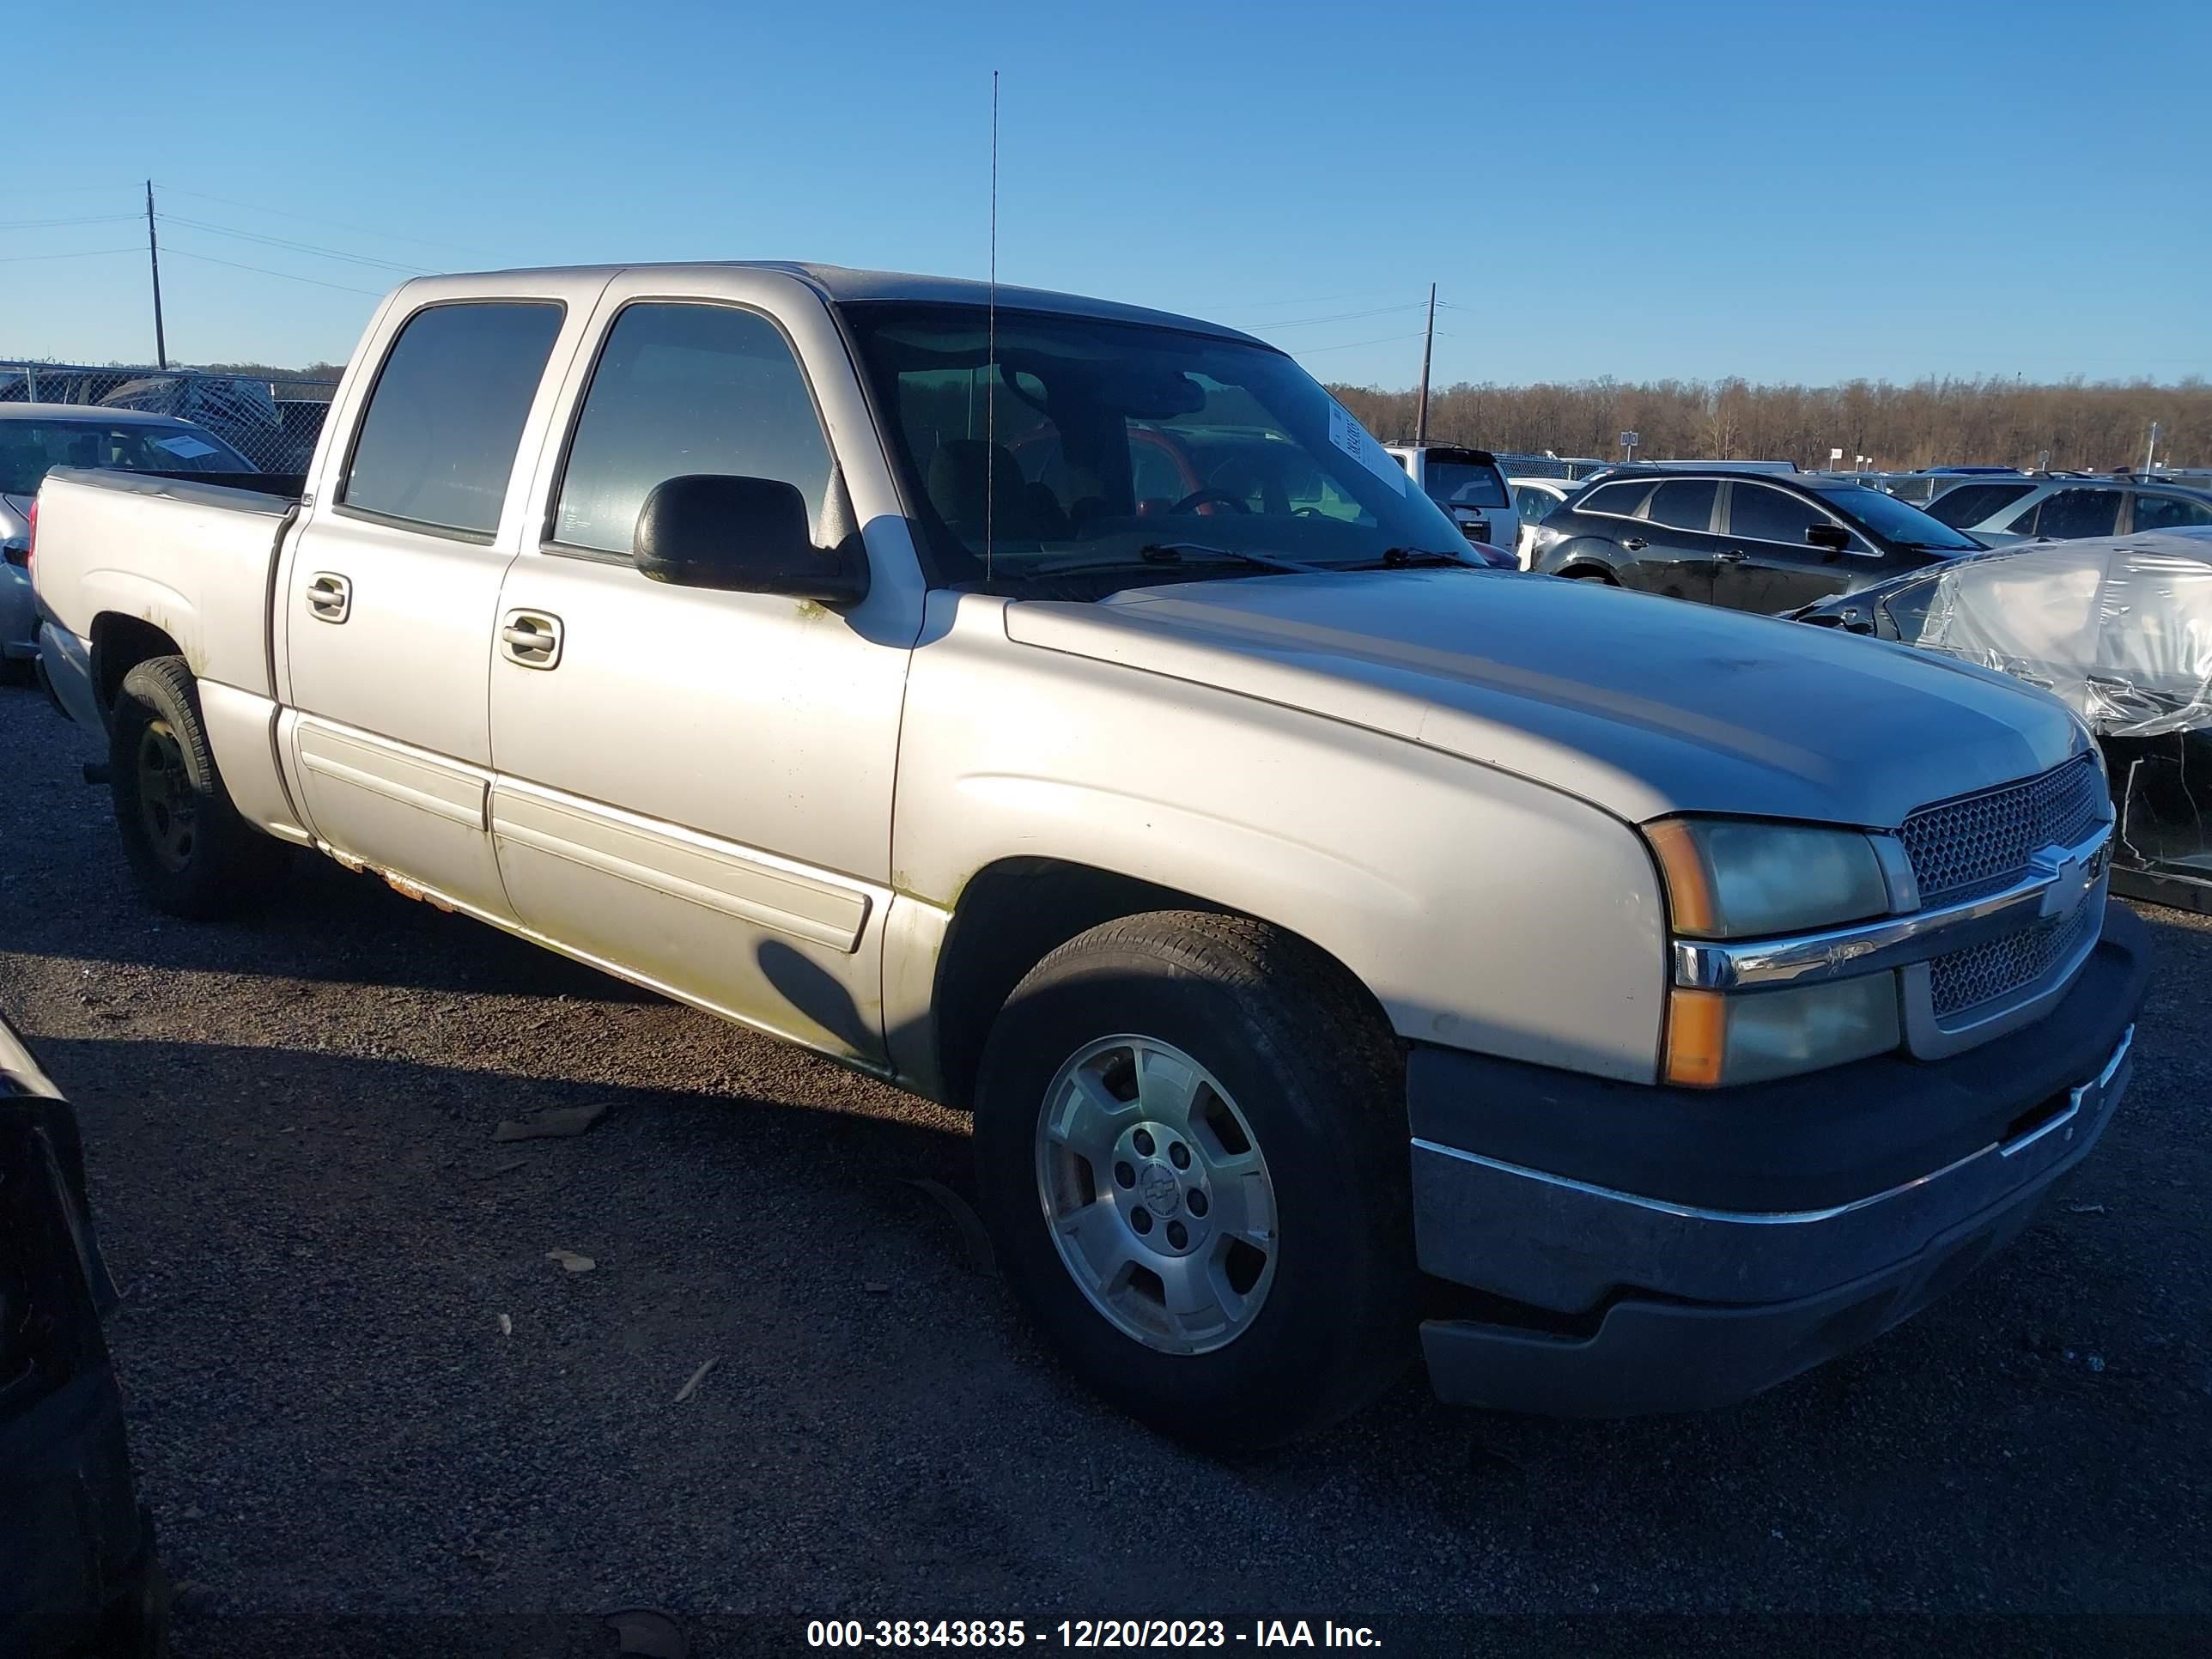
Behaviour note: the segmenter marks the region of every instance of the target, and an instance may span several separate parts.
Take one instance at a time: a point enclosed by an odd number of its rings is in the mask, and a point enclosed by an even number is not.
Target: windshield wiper
[[[1467,565],[1468,562],[1449,553],[1401,547],[1387,549],[1377,559],[1340,568],[1352,569],[1390,568]]]
[[[1032,566],[1026,574],[1039,576],[1059,576],[1132,568],[1142,566],[1179,565],[1187,562],[1237,565],[1293,574],[1321,574],[1331,568],[1304,563],[1269,555],[1191,542],[1150,543],[1139,549],[1134,558],[1084,560]]]

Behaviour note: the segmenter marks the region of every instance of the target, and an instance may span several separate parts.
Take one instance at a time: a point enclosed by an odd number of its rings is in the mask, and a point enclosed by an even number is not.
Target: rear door
[[[856,380],[824,307],[750,289],[733,274],[730,300],[667,296],[656,274],[641,270],[609,287],[592,349],[573,371],[566,446],[548,453],[532,535],[497,597],[500,641],[491,667],[492,823],[503,884],[524,926],[563,945],[732,1018],[842,1055],[882,1059],[881,929],[890,892],[891,787],[908,655],[920,625],[920,593],[878,579],[865,602],[848,612],[775,595],[671,586],[647,579],[631,562],[633,532],[645,496],[665,478],[702,472],[775,478],[801,491],[823,538],[849,509],[823,411],[838,408],[856,444],[872,438]],[[805,334],[826,384],[811,381],[793,335]]]
[[[580,336],[589,298],[556,287],[474,298],[467,290],[398,313],[363,348],[382,353],[362,410],[341,412],[356,425],[349,445],[331,445],[283,567],[278,642],[289,679],[285,731],[307,817],[317,836],[333,850],[412,879],[465,908],[502,921],[510,917],[488,833],[489,664],[500,584],[520,527],[517,459],[550,413],[550,364]]]
[[[1728,487],[1728,525],[1715,587],[1715,603],[1731,608],[1776,615],[1844,592],[1879,554],[1852,530],[1850,551],[1839,551],[1812,546],[1804,537],[1814,525],[1842,525],[1842,521],[1804,497],[1775,486],[1736,478]]]

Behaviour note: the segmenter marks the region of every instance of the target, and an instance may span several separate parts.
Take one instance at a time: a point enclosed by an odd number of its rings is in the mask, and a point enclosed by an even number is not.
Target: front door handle
[[[1717,553],[1716,562],[1729,564],[1739,564],[1747,562],[1748,555],[1741,550],[1731,550]]]
[[[1648,542],[1643,538],[1632,537],[1621,543],[1624,549],[1631,552],[1640,552],[1648,545]]]
[[[546,613],[515,610],[504,615],[500,632],[501,655],[520,666],[547,671],[556,666],[560,659],[562,642],[562,626],[559,618]]]
[[[342,624],[349,616],[350,599],[350,582],[345,576],[332,572],[317,572],[312,575],[305,589],[305,599],[310,614],[319,620]]]

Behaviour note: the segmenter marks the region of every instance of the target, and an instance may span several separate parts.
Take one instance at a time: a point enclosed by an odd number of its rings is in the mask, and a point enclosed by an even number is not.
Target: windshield
[[[1017,584],[1064,574],[1073,565],[1144,566],[1144,549],[1181,544],[1186,572],[1209,548],[1322,565],[1374,562],[1392,549],[1463,556],[1464,538],[1371,436],[1286,356],[1266,347],[1166,328],[1050,313],[999,312],[994,362],[982,307],[865,301],[844,307],[942,583]]]
[[[58,465],[144,471],[251,472],[253,465],[211,434],[179,427],[86,420],[0,419],[0,494],[34,495],[47,471]]]
[[[1509,505],[1503,478],[1495,467],[1468,463],[1431,461],[1425,469],[1428,495],[1439,502],[1465,507],[1503,507]]]
[[[1820,492],[1820,498],[1835,511],[1891,541],[1925,550],[1962,552],[1980,550],[1983,545],[1916,507],[1880,490],[1855,485]]]

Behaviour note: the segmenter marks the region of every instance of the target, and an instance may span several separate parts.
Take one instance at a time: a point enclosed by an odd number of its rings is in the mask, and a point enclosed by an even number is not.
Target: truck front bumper
[[[1923,1063],[1893,1055],[1770,1085],[1706,1092],[1629,1085],[1437,1048],[1416,1048],[1407,1067],[1417,1242],[1425,1272],[1482,1293],[1467,1316],[1432,1319],[1423,1327],[1424,1350],[1437,1394],[1456,1402],[1553,1415],[1611,1416],[1698,1409],[1741,1401],[1872,1338],[1926,1305],[2027,1225],[2045,1193],[2095,1144],[2130,1079],[2133,1026],[2149,968],[2145,928],[2131,913],[2112,905],[2102,939],[2062,1003],[2033,1026],[1943,1062]]]

